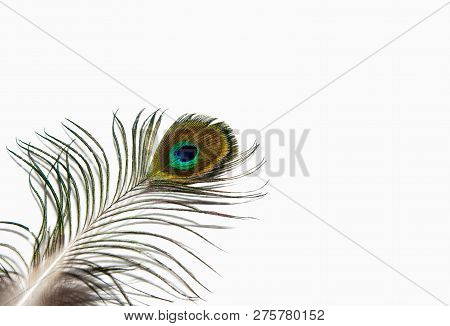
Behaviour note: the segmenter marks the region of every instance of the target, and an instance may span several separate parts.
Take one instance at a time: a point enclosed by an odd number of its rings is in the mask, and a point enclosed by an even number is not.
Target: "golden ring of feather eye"
[[[188,128],[179,128],[168,134],[162,145],[160,153],[160,166],[162,171],[177,177],[191,177],[203,171],[209,170],[224,156],[222,150],[226,144],[218,131],[213,128]],[[195,154],[191,163],[181,164],[176,163],[175,153],[182,148],[189,149],[189,145],[196,148]]]
[[[213,120],[202,116],[191,116],[182,118],[175,122],[166,133],[160,143],[153,158],[150,174],[151,179],[163,179],[189,183],[207,176],[211,173],[216,173],[222,164],[233,159],[236,153],[236,148],[235,141],[230,128],[225,123],[211,123]]]

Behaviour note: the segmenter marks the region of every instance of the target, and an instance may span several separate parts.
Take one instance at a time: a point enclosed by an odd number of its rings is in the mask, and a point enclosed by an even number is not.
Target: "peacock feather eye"
[[[238,150],[236,140],[230,127],[222,122],[216,122],[216,120],[202,115],[184,115],[172,124],[163,137],[156,151],[152,161],[149,176],[149,180],[163,180],[174,181],[182,183],[192,183],[210,181],[216,180],[218,175],[225,173],[234,165]]]
[[[180,170],[189,170],[195,167],[198,162],[199,154],[199,149],[196,145],[191,142],[187,141],[180,141],[171,147],[169,155],[169,165],[174,168]]]

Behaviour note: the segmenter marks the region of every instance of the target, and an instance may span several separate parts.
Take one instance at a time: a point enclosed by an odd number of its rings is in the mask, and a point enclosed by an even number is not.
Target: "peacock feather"
[[[111,159],[104,148],[90,132],[70,119],[62,125],[69,138],[65,141],[46,132],[37,134],[41,142],[38,146],[18,140],[18,150],[8,150],[17,163],[27,170],[31,193],[40,210],[40,228],[34,231],[22,224],[12,221],[0,221],[0,234],[5,232],[31,244],[29,256],[14,243],[0,243],[0,305],[124,305],[147,304],[155,301],[196,300],[201,298],[198,289],[208,290],[190,266],[199,265],[208,270],[215,271],[187,242],[194,238],[204,243],[213,244],[200,231],[227,228],[216,221],[246,218],[215,211],[209,207],[240,203],[257,199],[264,195],[260,190],[241,192],[233,192],[224,188],[236,179],[254,172],[261,164],[238,174],[232,174],[256,151],[257,145],[240,152],[232,131],[228,125],[205,116],[192,114],[182,116],[166,131],[158,145],[157,137],[163,114],[157,111],[145,117],[141,110],[128,132],[115,113],[112,124],[112,137],[116,159]]]

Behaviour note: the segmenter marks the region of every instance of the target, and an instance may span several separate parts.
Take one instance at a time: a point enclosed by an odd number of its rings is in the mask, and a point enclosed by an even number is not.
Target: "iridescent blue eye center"
[[[190,145],[183,145],[178,149],[174,151],[174,156],[181,162],[187,162],[192,161],[195,157],[198,151],[196,146]]]
[[[194,144],[190,142],[186,141],[181,141],[172,146],[170,150],[169,157],[169,162],[170,166],[176,169],[181,170],[188,170],[193,168],[198,162],[199,152],[199,148]]]

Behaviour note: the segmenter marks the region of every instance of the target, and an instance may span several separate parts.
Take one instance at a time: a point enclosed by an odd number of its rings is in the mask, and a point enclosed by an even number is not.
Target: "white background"
[[[30,1],[8,0],[7,4],[155,105],[167,109],[170,116],[175,117],[187,112],[203,113],[223,119],[237,130],[261,128],[445,3],[441,1],[228,1],[224,2],[206,1]],[[304,129],[312,129],[302,152],[312,176],[284,174],[270,179],[272,184],[445,302],[450,302],[450,199],[449,26],[450,10],[448,6],[353,70],[270,127],[285,132],[296,128],[298,138]],[[259,202],[236,208],[236,212],[259,217],[259,221],[239,223],[236,229],[217,233],[215,241],[229,253],[216,252],[207,259],[224,276],[210,278],[208,285],[214,290],[206,298],[209,305],[437,305],[441,303],[269,186],[268,196]],[[45,129],[60,132],[60,121],[69,117],[94,130],[98,138],[111,145],[110,127],[112,111],[120,107],[120,117],[129,122],[142,107],[152,107],[0,3],[0,147],[14,147],[15,137],[36,141],[32,132]],[[33,225],[38,212],[29,194],[26,177],[4,150],[0,155],[1,217]],[[279,148],[276,139],[262,151],[275,169],[279,159],[289,159],[289,147]]]

